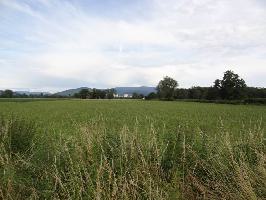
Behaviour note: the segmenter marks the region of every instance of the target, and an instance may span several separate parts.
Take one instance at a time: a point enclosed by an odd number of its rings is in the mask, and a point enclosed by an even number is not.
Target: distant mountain
[[[145,96],[152,92],[156,92],[156,88],[154,87],[149,87],[144,86],[140,87],[117,87],[113,89],[115,89],[117,94],[119,95],[130,94],[132,95],[134,93],[143,94]]]
[[[17,94],[21,94],[20,95],[26,94],[24,95],[30,95],[30,92],[28,91],[13,91]]]
[[[56,93],[53,95],[62,96],[73,96],[75,93],[79,93],[82,89],[90,89],[87,87],[81,87],[79,88],[74,89],[70,89],[60,92]]]
[[[147,95],[152,92],[156,92],[155,87],[149,87],[143,86],[141,87],[116,87],[114,88],[116,92],[119,96],[126,94],[132,95],[133,93],[144,94],[142,95]],[[83,89],[91,89],[87,87],[80,87],[82,88],[72,89],[71,89],[56,93],[53,95],[64,96],[72,96],[76,93],[80,92]]]

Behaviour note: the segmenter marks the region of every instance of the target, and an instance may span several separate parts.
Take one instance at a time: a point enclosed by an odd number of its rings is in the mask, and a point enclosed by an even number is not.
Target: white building
[[[124,94],[114,94],[114,97],[117,98],[132,98],[132,94],[128,94],[126,93]]]
[[[122,97],[127,98],[132,98],[132,94],[124,94],[124,96]]]

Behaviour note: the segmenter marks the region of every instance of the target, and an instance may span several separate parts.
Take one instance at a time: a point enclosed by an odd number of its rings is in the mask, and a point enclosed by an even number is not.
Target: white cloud
[[[106,87],[134,85],[155,85],[163,76],[168,75],[177,79],[182,87],[189,87],[193,85],[211,85],[214,79],[221,77],[223,72],[230,68],[246,78],[250,85],[265,86],[266,82],[262,79],[256,80],[257,76],[266,76],[266,11],[266,7],[258,0],[237,0],[233,1],[227,0],[214,1],[208,0],[156,0],[150,1],[150,10],[141,10],[148,13],[146,17],[133,16],[129,19],[105,16],[100,13],[96,15],[78,5],[66,1],[38,0],[38,3],[30,4],[20,1],[2,0],[0,4],[0,12],[2,8],[5,14],[0,15],[0,32],[0,79],[1,87],[24,87],[35,88],[38,84],[38,88],[49,88],[49,90],[55,90],[70,86],[63,80],[73,83],[74,88],[79,84],[90,84],[94,87]],[[11,72],[19,70],[23,75]],[[52,78],[54,86],[49,83]],[[41,84],[36,83],[42,78]]]

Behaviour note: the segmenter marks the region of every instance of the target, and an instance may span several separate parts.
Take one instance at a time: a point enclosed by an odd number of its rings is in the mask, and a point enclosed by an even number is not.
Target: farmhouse
[[[114,97],[117,98],[132,98],[132,94],[128,94],[126,93],[124,94],[114,94]]]

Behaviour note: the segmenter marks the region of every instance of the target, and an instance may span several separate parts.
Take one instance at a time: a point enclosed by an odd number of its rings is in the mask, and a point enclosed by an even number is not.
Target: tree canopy
[[[113,89],[99,90],[101,89],[92,88],[94,89],[83,89],[79,92],[74,95],[74,97],[84,99],[113,99],[114,97],[115,90]]]
[[[14,94],[15,93],[11,90],[7,89],[8,90],[4,90],[1,94],[1,97],[6,98],[12,98]]]
[[[245,91],[244,91],[247,86],[245,82],[242,78],[239,77],[239,75],[230,70],[229,70],[225,72],[222,80],[217,79],[214,83],[214,88],[220,90],[220,94],[222,99],[227,99],[231,100],[236,99],[241,99],[245,97]]]
[[[159,82],[156,88],[158,95],[160,99],[171,100],[173,99],[175,91],[178,86],[178,82],[172,78],[167,76],[165,78]]]

